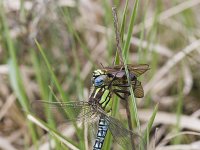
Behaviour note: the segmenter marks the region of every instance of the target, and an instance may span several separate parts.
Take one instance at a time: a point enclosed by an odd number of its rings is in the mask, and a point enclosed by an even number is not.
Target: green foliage
[[[44,108],[44,113],[47,123],[45,123],[33,115],[34,113],[30,104],[36,100],[56,101],[67,102],[75,100],[87,101],[89,88],[91,87],[90,77],[94,68],[99,68],[100,64],[112,66],[112,62],[115,58],[114,65],[120,64],[120,58],[121,54],[117,51],[113,24],[112,5],[116,5],[118,13],[118,22],[119,26],[123,61],[124,64],[131,64],[136,63],[141,64],[146,63],[150,65],[151,70],[139,79],[145,86],[145,96],[139,106],[148,109],[155,108],[147,121],[145,121],[147,125],[143,132],[141,128],[141,124],[138,113],[138,105],[133,92],[133,88],[130,87],[131,94],[130,101],[131,121],[134,127],[141,135],[147,145],[150,143],[152,127],[157,114],[159,114],[157,102],[160,102],[159,106],[161,111],[166,111],[176,116],[176,123],[170,126],[168,133],[174,132],[178,134],[182,131],[181,120],[182,115],[189,115],[199,109],[198,105],[199,77],[199,61],[199,53],[191,52],[186,53],[183,49],[189,45],[195,49],[198,49],[193,42],[199,39],[198,9],[196,7],[200,4],[194,1],[172,2],[157,0],[152,3],[148,0],[142,1],[137,0],[133,1],[122,1],[116,0],[112,3],[106,0],[89,3],[76,1],[71,3],[63,4],[51,1],[47,3],[38,4],[33,1],[30,1],[32,9],[29,9],[26,1],[21,0],[19,8],[10,8],[1,1],[0,6],[0,67],[5,65],[8,69],[8,79],[4,77],[4,72],[1,79],[5,79],[8,85],[6,90],[2,89],[0,93],[0,98],[4,103],[13,92],[17,99],[17,105],[23,114],[21,118],[26,118],[27,114],[29,119],[38,125],[42,125],[50,134],[50,139],[55,140],[55,148],[59,149],[62,142],[69,146],[65,149],[72,147],[79,149],[87,149],[87,144],[84,128],[78,128],[75,121],[70,122],[75,129],[75,142],[57,132],[57,124],[55,120],[54,115],[49,108]],[[27,127],[30,132],[25,135],[24,149],[34,145],[35,149],[40,148],[38,142],[43,134],[29,121],[25,119]],[[119,108],[123,107],[118,98],[114,97],[112,116],[121,118]],[[108,132],[103,149],[107,150],[114,147],[112,135]],[[74,116],[74,110],[59,110],[61,114],[67,119],[71,120]],[[183,136],[176,138],[171,142],[176,145],[183,143]],[[169,61],[175,56],[179,56],[178,61]],[[194,137],[187,138],[187,140],[194,143]],[[162,102],[162,99],[171,98],[171,101]],[[4,91],[9,91],[7,97],[3,96]],[[185,74],[185,70],[189,70],[189,74]],[[168,61],[171,66],[167,69]],[[134,42],[134,38],[140,43]],[[126,72],[128,76],[128,71],[126,66]],[[158,73],[162,74],[160,79]],[[140,144],[142,150],[142,141]],[[184,92],[189,89],[188,93]]]

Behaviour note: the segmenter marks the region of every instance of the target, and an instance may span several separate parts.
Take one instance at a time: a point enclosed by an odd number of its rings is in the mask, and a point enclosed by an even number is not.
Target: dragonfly
[[[122,99],[124,99],[124,97],[120,94],[124,94],[126,93],[130,95],[130,91],[126,88],[131,86],[128,83],[128,81],[125,70],[125,66],[121,65],[117,65],[113,67],[103,67],[103,69],[98,69],[93,72],[93,77],[92,82],[94,86],[105,87],[106,87]],[[148,64],[133,65],[129,64],[127,66],[129,74],[130,81],[132,85],[134,93],[134,95],[136,98],[140,98],[144,97],[144,91],[141,83],[137,78],[141,75],[145,73],[146,71],[150,69]]]
[[[73,109],[74,113],[77,118],[84,118],[89,120],[92,118],[96,118],[96,120],[99,120],[98,125],[98,129],[93,147],[93,150],[101,150],[108,130],[110,131],[115,141],[120,144],[123,148],[128,149],[132,149],[132,141],[136,148],[138,144],[142,139],[140,135],[132,131],[131,131],[124,127],[122,122],[115,118],[110,115],[112,110],[113,94],[116,94],[119,98],[124,98],[122,94],[130,92],[126,88],[129,86],[127,80],[124,66],[115,66],[113,67],[105,67],[102,69],[98,69],[93,72],[92,81],[93,84],[90,96],[88,101],[63,102],[57,102],[39,101],[44,104],[55,107],[61,107],[66,110]],[[137,76],[138,77],[149,69],[148,65],[137,65],[139,66],[128,65],[129,74],[132,86],[134,87],[134,93],[136,97],[143,97],[144,93],[141,84],[141,82],[137,80]],[[135,140],[133,141],[130,140],[130,136],[133,136]]]
[[[91,96],[93,97],[94,96],[98,98],[96,99],[100,99],[99,103],[106,112],[107,114],[112,108],[112,96],[113,92],[115,94],[122,99],[126,99],[120,94],[124,94],[126,93],[130,95],[130,93],[127,89],[129,86],[125,70],[125,66],[119,65],[117,65],[113,67],[105,67],[102,69],[98,69],[93,72],[93,76],[92,80],[93,86],[94,87],[99,90],[99,91],[93,92]],[[140,98],[144,97],[144,92],[140,81],[137,80],[137,78],[148,70],[150,69],[148,64],[142,64],[140,65],[127,65],[128,70],[129,72],[129,76],[131,83],[133,87],[135,97]],[[99,122],[99,131],[98,129],[97,138],[94,147],[97,146],[96,150],[99,150],[103,144],[103,141],[108,128],[107,126],[109,125],[108,121],[101,116]],[[98,92],[101,91],[101,90],[105,92],[107,91],[107,93],[104,93],[103,96],[98,96]],[[99,134],[102,139],[102,142],[99,142],[98,137]],[[102,129],[104,134],[101,135]],[[112,129],[111,132],[112,134]],[[130,135],[132,134],[131,132]]]

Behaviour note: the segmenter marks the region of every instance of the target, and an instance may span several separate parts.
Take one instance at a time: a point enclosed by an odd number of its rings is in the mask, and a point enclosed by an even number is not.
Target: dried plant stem
[[[116,40],[117,51],[119,55],[120,61],[121,64],[124,65],[123,57],[122,52],[120,36],[118,22],[117,12],[116,7],[112,7],[112,11],[114,20],[114,26],[115,30]]]

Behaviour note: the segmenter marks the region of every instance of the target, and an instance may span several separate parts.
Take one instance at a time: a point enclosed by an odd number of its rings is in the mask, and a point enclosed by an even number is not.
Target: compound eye
[[[104,82],[103,78],[100,76],[95,79],[94,80],[93,84],[95,85],[93,86],[101,86]]]

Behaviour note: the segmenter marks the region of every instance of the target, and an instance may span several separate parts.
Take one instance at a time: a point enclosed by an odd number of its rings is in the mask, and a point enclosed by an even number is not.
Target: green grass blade
[[[39,86],[39,89],[42,100],[45,100],[52,101],[53,97],[52,93],[51,92],[48,87],[48,83],[47,82],[49,78],[48,73],[44,73],[46,74],[42,73],[46,71],[42,70],[44,71],[42,72],[41,68],[44,69],[44,68],[40,66],[42,65],[39,61],[39,60],[34,49],[29,50],[31,51],[31,56],[34,70],[35,70],[36,75],[36,79]],[[53,117],[53,115],[50,110],[51,109],[49,109],[45,107],[44,106],[44,110],[47,120],[48,124],[51,128],[56,129],[55,121]],[[50,136],[51,139],[52,137],[55,141],[56,145],[55,144],[56,149],[59,149],[60,145],[59,141],[54,137],[56,136]]]
[[[10,35],[7,23],[5,17],[3,13],[3,11],[1,11],[1,19],[3,24],[5,40],[6,40],[6,45],[8,49],[10,58],[9,65],[9,71],[11,82],[13,86],[14,91],[15,91],[17,96],[19,99],[21,106],[27,111],[29,111],[30,110],[29,105],[29,103],[26,95],[25,92],[22,81],[20,73],[18,64],[17,62],[16,53],[15,53],[16,51],[14,47],[15,47],[11,38]]]
[[[127,26],[125,26],[127,14],[128,4],[129,4],[129,0],[126,0],[125,8],[124,8],[122,21],[121,26],[120,33],[121,37],[120,40],[121,38],[121,43],[123,43],[124,39],[125,27]]]
[[[60,94],[61,94],[61,98],[63,98],[60,100],[69,100],[68,97],[67,95],[66,97],[66,95],[62,89],[62,88],[59,83],[56,77],[50,64],[44,52],[44,51],[36,39],[35,42],[44,60],[46,64],[50,74],[52,78],[52,80]]]
[[[12,59],[8,62],[9,68],[9,73],[11,85],[16,95],[23,110],[27,111],[25,112],[30,112],[30,105],[28,105],[27,99],[25,94],[24,91],[23,92],[19,86],[19,82],[16,81],[18,81],[16,73],[16,68],[14,67],[16,67],[12,60]],[[38,138],[36,133],[35,126],[30,122],[25,122],[29,125],[28,126],[30,133],[31,137],[32,137],[35,148],[37,149],[38,143],[37,145],[37,140]]]
[[[16,95],[22,108],[26,111],[28,112],[30,111],[30,107],[28,99],[25,93],[25,88],[24,90],[23,82],[21,78],[19,67],[17,61],[16,55],[16,51],[12,38],[11,38],[8,26],[7,21],[4,14],[4,10],[1,2],[0,4],[0,16],[4,30],[4,34],[7,48],[8,48],[10,59],[8,63],[9,67],[9,75],[11,83],[12,88]],[[35,146],[36,149],[37,147],[37,136],[33,124],[29,123],[28,122],[28,127],[30,131],[31,137]]]
[[[41,97],[43,100],[47,100],[48,98],[48,87],[47,85],[46,87],[47,83],[45,79],[48,79],[48,76],[45,76],[42,74],[41,65],[34,49],[29,50],[31,51],[31,57],[33,65],[34,71],[35,69],[37,84],[38,82],[39,88],[40,90],[38,91],[42,91],[40,93]]]
[[[115,96],[111,99],[113,99],[112,110],[111,116],[115,117],[117,114],[119,106],[119,98],[116,96]],[[110,149],[111,147],[113,138],[110,132],[108,130],[103,147],[104,150]],[[119,51],[118,53],[117,49],[115,55],[114,65],[119,65],[120,63]]]
[[[131,18],[129,26],[127,35],[123,49],[123,54],[122,54],[123,56],[124,64],[127,64],[128,62],[127,60],[129,59],[127,58],[128,54],[130,45],[130,40],[132,36],[133,27],[137,12],[137,9],[139,1],[137,0],[136,0],[134,6],[134,8],[131,15]],[[133,105],[133,109],[129,109],[131,110],[131,114],[134,114],[135,118],[132,117],[134,115],[131,115],[132,118],[131,120],[133,125],[135,119],[138,128],[140,131],[140,124],[138,116],[136,101],[136,99],[135,99],[132,86],[130,87],[131,99],[132,100],[130,104],[131,105]],[[130,84],[131,86],[129,78],[130,79],[128,71],[127,65],[125,65],[125,69],[129,84]]]
[[[126,0],[125,8],[124,8],[122,21],[120,29],[120,39],[123,47],[124,35],[125,29],[126,19],[128,4],[129,0]],[[115,65],[116,65],[120,64],[120,60],[119,55],[120,55],[118,51],[116,49],[115,58]]]
[[[128,63],[126,62],[127,58],[128,52],[130,45],[130,41],[132,36],[133,28],[135,20],[137,13],[137,11],[139,0],[136,0],[134,6],[131,16],[131,17],[127,33],[127,37],[126,37],[124,46],[123,47],[123,55],[125,56],[124,61],[125,59],[125,63]]]
[[[52,81],[55,85],[58,91],[61,95],[61,99],[60,100],[61,102],[65,101],[69,101],[69,96],[65,94],[55,75],[51,66],[44,52],[44,51],[40,45],[37,41],[38,40],[35,40],[36,44],[37,45],[39,50],[40,50],[42,56],[47,66],[49,72],[52,79]],[[81,144],[84,148],[84,142],[82,134],[82,132],[80,132],[80,131],[77,127],[76,123],[74,122],[73,121],[74,128],[75,126],[76,132],[77,133],[79,140],[80,138],[80,146]],[[72,120],[72,116],[74,116],[73,114],[73,110],[66,110],[68,111],[63,111],[70,120]]]
[[[128,50],[127,49],[129,48],[130,44],[130,39],[132,34],[133,24],[135,19],[137,6],[138,6],[138,1],[136,1],[135,4],[134,9],[132,13],[131,19],[128,31],[128,35],[126,40],[125,45],[123,49],[123,55],[122,53],[123,60],[125,63],[126,64],[127,64],[126,59],[127,54]],[[112,140],[111,134],[109,132],[107,136],[108,139],[105,140],[108,141],[104,144],[106,145],[105,147],[106,149],[110,149],[111,144]],[[125,13],[127,8],[128,2],[127,0],[126,2],[126,6],[124,12],[123,21],[121,27],[121,32],[123,31],[124,33],[124,28],[123,30],[125,23],[126,17]],[[115,111],[118,109],[119,101],[114,101],[113,104],[113,114],[112,114],[113,116],[117,114],[116,113]],[[115,61],[115,66],[118,62],[119,64],[119,57],[118,52],[116,52]],[[136,111],[130,113],[134,114],[138,114],[137,113],[137,109],[135,99],[134,101],[135,105],[134,106],[134,110]],[[128,74],[127,70],[128,72],[127,66],[125,66],[126,68],[126,73],[128,76]],[[136,115],[137,120],[138,120],[137,122],[139,122],[139,121],[138,116],[139,115]],[[133,88],[132,91],[131,89],[132,93],[132,94],[130,95],[134,95],[133,92]],[[138,127],[140,127],[139,123],[136,124],[138,124]],[[135,97],[133,96],[132,100]],[[128,78],[129,80],[129,75]],[[125,55],[126,53],[126,57]]]
[[[144,140],[147,146],[148,146],[149,140],[149,132],[151,129],[155,118],[158,110],[158,105],[159,107],[158,103],[155,107],[151,117],[149,121],[148,122],[147,128],[145,129],[144,136]]]
[[[184,87],[183,78],[181,77],[177,80],[179,80],[178,85],[178,95],[177,99],[176,114],[176,119],[177,117],[176,121],[175,132],[177,135],[181,130],[180,123],[181,125],[181,117],[183,113],[183,98],[184,100],[183,85]],[[175,144],[180,144],[181,142],[182,137],[180,136],[179,136],[175,138],[174,137],[173,142]],[[183,68],[181,68],[182,70],[183,73]]]
[[[60,141],[65,144],[65,145],[71,149],[75,150],[79,150],[80,149],[76,146],[75,145],[72,141],[68,139],[55,130],[53,129],[47,124],[33,115],[31,114],[27,114],[27,118],[31,121],[39,126],[43,129],[50,133],[50,134],[58,139],[58,141]]]

